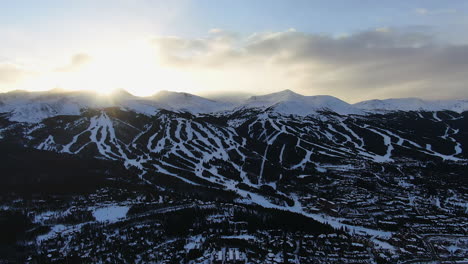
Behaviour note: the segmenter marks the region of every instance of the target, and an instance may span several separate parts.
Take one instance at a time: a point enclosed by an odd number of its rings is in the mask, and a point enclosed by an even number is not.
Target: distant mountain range
[[[371,263],[375,254],[393,264],[397,256],[401,260],[425,257],[428,253],[423,250],[425,234],[440,233],[444,236],[466,234],[468,155],[468,104],[467,100],[429,101],[413,98],[363,101],[352,105],[331,96],[304,96],[288,90],[263,96],[254,96],[237,104],[212,100],[189,94],[164,91],[149,97],[136,97],[123,90],[116,91],[111,97],[85,91],[71,92],[53,90],[46,92],[8,92],[0,95],[0,172],[0,188],[5,194],[2,207],[14,212],[36,212],[30,223],[42,227],[37,230],[26,224],[23,228],[44,250],[36,251],[44,258],[56,257],[58,263],[65,263],[61,255],[52,252],[80,252],[85,243],[89,251],[83,258],[95,260],[102,253],[94,249],[105,240],[110,243],[106,248],[111,255],[116,252],[112,238],[121,227],[133,230],[115,236],[123,245],[136,244],[145,252],[156,248],[140,239],[174,230],[198,231],[215,239],[220,238],[211,230],[238,230],[242,225],[258,223],[249,228],[249,234],[259,235],[253,231],[263,227],[267,235],[261,244],[267,253],[274,236],[283,249],[284,228],[300,232],[304,226],[318,233],[339,232],[342,240],[350,242],[348,258],[354,259],[358,254],[363,261],[351,262],[344,260],[330,263]],[[320,246],[320,238],[296,232],[298,238],[309,237],[314,244],[304,245],[305,264],[332,256],[341,242],[334,241],[332,246]],[[171,232],[157,240],[159,245],[172,245],[175,240]],[[163,255],[178,256],[186,255],[184,251],[169,249]],[[127,234],[143,231],[148,234],[131,236],[138,242],[128,243]],[[300,242],[291,242],[289,251],[299,253]],[[22,195],[34,198],[35,203],[20,203]],[[61,194],[64,206],[56,208],[56,194]],[[103,211],[111,221],[106,224],[100,222]],[[312,255],[318,250],[326,250],[330,255]],[[75,241],[71,248],[60,237]],[[95,240],[102,232],[107,233],[107,239]],[[191,243],[182,235],[181,246]],[[182,230],[178,221],[190,222]],[[464,250],[457,250],[459,256],[467,256]],[[69,204],[69,197],[74,194],[75,202]],[[10,237],[15,238],[17,232],[11,231]],[[90,242],[83,243],[83,234]],[[133,251],[123,253],[132,257]]]
[[[261,198],[262,186],[267,185],[278,191],[275,195],[288,201],[287,195],[279,193],[280,186],[290,182],[286,179],[302,177],[335,170],[336,166],[349,170],[370,166],[404,166],[409,163],[435,161],[466,163],[468,159],[467,101],[425,101],[418,99],[395,99],[366,101],[352,105],[331,96],[304,96],[288,90],[263,96],[254,96],[240,104],[224,103],[189,94],[163,91],[149,97],[136,97],[123,90],[116,91],[112,96],[101,96],[91,92],[69,92],[52,90],[48,92],[11,92],[0,95],[0,139],[6,142],[16,142],[25,147],[86,157],[118,161],[129,170],[137,170],[140,178],[156,184],[155,174],[162,174],[195,186],[209,186],[238,193],[242,197],[260,195],[256,201]]]
[[[414,98],[375,100],[364,101],[354,104],[349,104],[337,98],[330,96],[304,96],[289,90],[279,92],[261,96],[253,96],[239,103],[212,100],[191,94],[166,91],[162,91],[152,96],[146,97],[140,97],[134,96],[124,90],[117,90],[110,96],[99,95],[90,91],[74,91],[52,90],[43,92],[14,91],[0,94],[0,113],[5,113],[11,121],[36,123],[46,118],[61,115],[79,115],[83,109],[91,109],[113,107],[118,107],[149,115],[153,115],[162,109],[172,111],[196,114],[207,114],[236,111],[240,109],[260,109],[272,111],[283,114],[289,114],[303,116],[314,114],[318,111],[328,111],[343,115],[364,115],[395,111],[441,111],[446,110],[460,113],[468,110],[468,100],[450,100],[430,101]]]

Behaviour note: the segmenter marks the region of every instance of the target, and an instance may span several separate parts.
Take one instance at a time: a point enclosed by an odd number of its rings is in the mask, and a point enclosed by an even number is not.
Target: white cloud
[[[455,9],[439,9],[431,10],[424,8],[419,8],[415,9],[415,12],[420,15],[437,15],[450,14],[457,13],[457,10]]]
[[[35,75],[35,73],[31,71],[29,71],[17,65],[12,64],[8,63],[2,63],[4,64],[0,64],[0,91],[5,90],[10,90],[16,86],[17,84],[34,75]]]
[[[63,72],[67,72],[74,71],[78,70],[87,64],[93,59],[90,55],[83,53],[79,53],[74,55],[73,55],[68,64],[60,67],[56,69],[56,71]]]
[[[41,89],[59,83],[56,78],[66,78],[79,81],[85,79],[90,82],[100,80],[103,86],[109,84],[109,78],[119,84],[124,83],[129,85],[128,89],[151,89],[140,94],[149,94],[161,89],[165,89],[197,93],[230,92],[235,91],[252,94],[268,93],[286,89],[291,89],[306,94],[328,94],[350,101],[378,98],[401,97],[446,98],[468,98],[468,44],[443,44],[436,40],[436,36],[426,28],[413,27],[403,29],[381,28],[344,35],[337,37],[324,34],[310,34],[294,30],[258,33],[245,36],[220,29],[211,30],[205,38],[188,38],[169,36],[153,37],[149,49],[132,48],[110,57],[109,62],[93,54],[93,64],[96,70],[89,73],[95,79],[72,76],[92,59],[88,54],[75,54],[68,64],[58,68],[51,67],[40,72],[33,71],[11,64],[0,64],[0,90],[14,89],[16,84],[37,75],[42,75]],[[157,63],[153,60],[152,47],[157,47]],[[38,87],[38,82],[30,81],[26,87]],[[125,82],[119,81],[119,77],[125,79]]]
[[[218,39],[211,37],[203,39],[192,39],[159,37],[152,42],[161,49],[164,64],[169,67],[184,69],[188,69],[192,72],[210,72],[213,78],[218,77],[219,83],[209,85],[218,85],[218,89],[222,89],[230,83],[239,81],[235,74],[229,77],[228,72],[234,72],[251,82],[243,80],[244,86],[238,86],[242,91],[275,90],[290,88],[308,94],[329,94],[353,101],[376,98],[411,96],[431,98],[463,97],[468,99],[468,90],[465,85],[468,81],[468,45],[444,45],[436,43],[434,36],[423,30],[402,30],[386,28],[366,31],[339,37],[311,34],[294,31],[258,33],[246,38],[238,37],[225,43],[224,49],[217,48]]]

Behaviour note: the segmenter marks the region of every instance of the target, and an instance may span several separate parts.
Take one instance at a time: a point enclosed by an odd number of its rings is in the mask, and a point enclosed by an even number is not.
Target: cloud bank
[[[307,95],[325,94],[338,97],[349,102],[355,102],[374,98],[417,97],[431,99],[468,99],[468,45],[442,42],[427,27],[410,27],[406,28],[380,28],[339,36],[304,33],[291,29],[286,31],[257,33],[247,36],[219,29],[210,30],[206,38],[188,38],[169,36],[159,36],[151,38],[149,50],[130,49],[111,57],[116,59],[96,65],[99,55],[79,53],[72,56],[68,64],[38,71],[23,65],[0,63],[0,91],[12,90],[26,79],[29,87],[47,87],[59,83],[56,78],[67,78],[66,84],[73,80],[99,81],[99,87],[116,83],[124,83],[130,87],[110,87],[137,90],[140,85],[152,91],[139,91],[143,94],[151,94],[161,90],[183,91],[202,95],[227,93],[262,94],[288,89]],[[93,62],[95,67],[86,73],[78,73]],[[121,69],[117,74],[112,73],[114,68]],[[118,78],[125,78],[126,82],[118,82]]]
[[[69,63],[69,64],[63,66],[56,69],[56,71],[61,72],[69,72],[78,70],[87,64],[93,59],[90,55],[83,53],[79,53],[74,55],[73,55]]]
[[[0,91],[3,89],[9,89],[10,87],[14,87],[15,85],[23,80],[28,77],[34,75],[34,73],[16,65],[8,63],[2,63],[4,64],[0,64]]]
[[[194,72],[209,72],[214,76],[220,76],[219,89],[224,89],[222,81],[232,89],[234,84],[239,81],[238,89],[244,91],[259,91],[264,92],[281,90],[286,88],[307,94],[329,94],[351,101],[375,98],[405,97],[442,98],[468,98],[468,45],[454,45],[438,42],[428,29],[415,27],[404,29],[382,28],[360,32],[351,35],[335,36],[303,33],[292,30],[281,32],[260,33],[245,37],[217,29],[212,31],[209,37],[202,39],[192,39],[173,37],[155,37],[152,43],[158,48],[161,63],[168,67],[183,69]],[[243,78],[248,78],[250,82],[246,82],[228,74],[230,72],[242,73]]]

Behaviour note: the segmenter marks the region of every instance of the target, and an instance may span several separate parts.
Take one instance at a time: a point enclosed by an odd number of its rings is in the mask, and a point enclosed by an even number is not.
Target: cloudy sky
[[[222,93],[234,93],[263,94],[288,89],[307,95],[327,94],[352,102],[376,98],[407,97],[420,97],[429,99],[468,98],[468,1],[452,0],[406,0],[384,1],[362,0],[236,0],[102,0],[98,1],[84,0],[18,0],[1,2],[0,15],[0,91],[20,89],[35,90],[62,89],[92,89],[104,92],[123,87],[135,95],[150,95],[160,90],[183,91],[202,95]]]

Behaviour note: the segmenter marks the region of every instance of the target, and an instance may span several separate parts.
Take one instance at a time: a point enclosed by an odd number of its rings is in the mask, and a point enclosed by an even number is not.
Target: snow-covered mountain
[[[82,109],[89,108],[100,108],[113,106],[115,104],[110,98],[97,96],[93,93],[85,91],[76,92],[72,92],[52,90],[53,91],[39,92],[13,91],[8,93],[0,94],[0,112],[6,113],[11,121],[24,122],[38,122],[46,118],[47,118],[59,115],[79,115]]]
[[[152,96],[146,97],[137,97],[123,90],[117,90],[110,96],[100,95],[90,91],[69,91],[55,90],[40,92],[15,91],[0,94],[0,113],[7,115],[10,121],[36,123],[46,118],[62,115],[79,115],[85,109],[101,109],[111,107],[116,107],[151,116],[156,114],[162,109],[178,112],[188,112],[194,114],[205,114],[229,112],[234,112],[240,109],[254,109],[288,115],[308,116],[323,112],[334,112],[341,115],[365,115],[376,113],[398,111],[442,111],[446,110],[461,113],[468,110],[468,100],[453,100],[427,101],[415,98],[376,100],[365,101],[351,105],[335,97],[323,95],[315,96],[306,96],[298,94],[290,90],[259,96],[253,96],[242,102],[237,104],[230,102],[212,100],[191,94],[166,91],[162,91]]]
[[[114,91],[111,96],[102,95],[89,91],[74,91],[52,90],[51,91],[39,92],[16,91],[0,94],[0,113],[6,113],[11,121],[36,123],[46,118],[61,115],[79,115],[82,110],[91,109],[99,109],[111,107],[118,107],[149,115],[153,115],[161,109],[176,111],[195,113],[209,113],[232,109],[234,105],[232,103],[218,102],[201,97],[185,93],[162,91],[150,97],[136,97],[123,90]]]
[[[242,107],[228,111],[199,115],[194,109],[202,109],[204,103],[209,104],[207,111],[217,110],[220,103],[189,95],[165,92],[153,98],[137,98],[122,92],[113,99],[101,99],[90,93],[61,93],[15,94],[2,100],[4,109],[13,110],[0,116],[0,141],[17,142],[26,147],[84,157],[104,159],[121,163],[127,170],[137,171],[138,176],[147,182],[156,183],[164,176],[193,186],[204,186],[234,192],[244,199],[270,207],[291,205],[291,201],[283,194],[290,181],[309,175],[338,170],[353,171],[388,166],[397,171],[401,165],[424,162],[448,162],[464,164],[468,161],[467,147],[466,112],[461,114],[449,111],[429,112],[395,112],[380,114],[354,115],[354,107],[335,98],[326,96],[308,97],[286,91],[280,93],[252,98]],[[274,189],[268,194],[263,192],[266,185]],[[272,205],[271,197],[281,200]],[[192,113],[182,110],[193,107]]]
[[[296,93],[290,90],[285,90],[280,92],[270,94],[262,96],[254,96],[248,99],[242,106],[246,108],[270,108],[279,113],[305,116],[308,115],[313,114],[318,111],[328,111],[335,112],[342,115],[355,114],[363,114],[363,111],[335,97],[323,95],[315,96],[304,96]]]
[[[221,102],[204,98],[199,96],[193,95],[188,93],[176,92],[165,91],[161,91],[156,94],[150,97],[144,98],[156,102],[161,107],[168,110],[182,111],[186,111],[192,113],[210,113],[228,110],[233,108],[234,104],[226,102]]]
[[[363,110],[372,111],[427,111],[431,112],[436,111],[445,111],[443,110],[453,111],[459,113],[466,111],[468,111],[468,100],[436,100],[432,101],[424,100],[417,98],[400,98],[398,99],[371,100],[360,102],[353,105],[355,107]]]
[[[340,233],[339,237],[350,237],[355,245],[369,245],[370,249],[362,248],[363,259],[373,259],[366,252],[384,252],[389,256],[413,254],[415,237],[442,231],[444,235],[466,233],[466,179],[468,164],[468,115],[464,101],[441,101],[439,108],[424,108],[428,104],[419,99],[408,99],[376,101],[352,105],[330,96],[304,96],[288,91],[253,97],[237,106],[182,93],[164,92],[143,99],[121,90],[108,97],[89,92],[73,92],[55,91],[33,93],[17,91],[0,95],[0,155],[4,162],[0,163],[0,188],[24,191],[28,188],[43,193],[43,188],[61,191],[66,187],[72,190],[99,188],[96,195],[86,195],[73,203],[68,202],[57,214],[56,197],[52,196],[50,212],[46,211],[42,197],[30,206],[38,213],[36,222],[44,226],[37,240],[48,240],[41,246],[51,249],[47,254],[70,248],[80,253],[84,244],[89,245],[91,254],[96,254],[96,235],[109,234],[101,240],[113,245],[126,245],[131,243],[113,243],[114,239],[131,238],[145,245],[137,246],[146,252],[156,244],[148,244],[140,238],[160,237],[170,224],[177,231],[183,226],[178,221],[194,218],[178,215],[179,211],[187,210],[187,216],[200,216],[201,210],[206,210],[207,218],[199,218],[200,224],[186,226],[189,234],[207,234],[224,226],[238,235],[256,227],[238,232],[259,211],[289,213],[287,222],[276,222],[283,231],[285,226],[308,226],[312,222]],[[120,211],[106,223],[100,223],[102,211]],[[263,226],[270,231],[269,223],[285,218],[260,216]],[[328,245],[315,248],[304,255],[314,258],[313,253],[328,247],[331,255],[336,249]],[[183,243],[192,243],[184,238],[178,248],[164,252],[183,252]],[[8,206],[18,206],[17,200],[3,196],[1,201],[10,201]],[[173,233],[156,243],[161,246],[164,241],[175,241]],[[273,232],[281,235],[277,240],[283,249],[284,232]],[[289,252],[294,252],[301,243],[291,242]],[[264,238],[264,249],[271,249],[270,238]],[[128,227],[132,231],[114,232],[118,227]],[[83,233],[89,232],[87,242],[83,243]],[[321,237],[314,234],[313,246]],[[55,214],[54,219],[47,219],[46,214]],[[356,246],[349,245],[350,252],[355,252]],[[73,243],[63,243],[65,236]],[[296,235],[305,238],[303,230]],[[297,222],[298,217],[309,221]],[[315,263],[305,259],[302,263]]]

